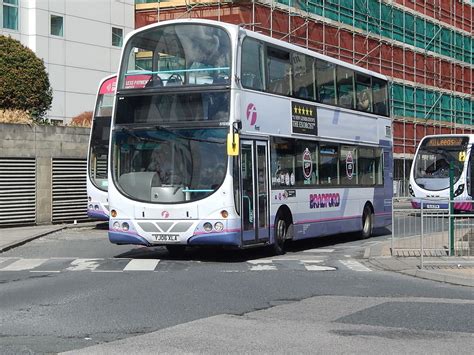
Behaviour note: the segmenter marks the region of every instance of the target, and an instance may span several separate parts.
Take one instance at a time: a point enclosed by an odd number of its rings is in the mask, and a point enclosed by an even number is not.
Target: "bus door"
[[[266,141],[241,140],[241,145],[241,190],[242,232],[243,244],[248,244],[264,242],[269,240],[270,231],[269,227],[269,200],[268,171],[268,147]]]

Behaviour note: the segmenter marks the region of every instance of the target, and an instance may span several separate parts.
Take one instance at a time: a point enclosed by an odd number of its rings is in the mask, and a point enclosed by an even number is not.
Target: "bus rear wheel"
[[[371,208],[367,203],[364,207],[362,219],[362,231],[361,233],[362,239],[366,239],[372,236],[373,234],[373,213]]]
[[[185,253],[186,246],[184,245],[167,245],[166,248],[169,254],[174,257],[180,257],[184,255]]]

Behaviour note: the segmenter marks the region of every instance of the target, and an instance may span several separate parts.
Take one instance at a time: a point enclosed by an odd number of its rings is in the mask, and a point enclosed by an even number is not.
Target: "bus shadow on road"
[[[154,247],[141,247],[135,248],[115,256],[117,258],[155,259],[175,261],[190,261],[230,263],[246,262],[250,260],[274,258],[271,247],[258,247],[247,249],[232,249],[220,247],[188,247],[183,255],[176,256],[169,254],[165,247],[160,246]],[[343,246],[360,240],[360,233],[347,233],[337,235],[318,237],[297,241],[288,242],[286,246],[286,251],[288,255],[313,249],[334,247],[335,246]],[[384,228],[375,231],[373,238],[366,240],[376,240],[380,237],[385,236],[391,232]]]

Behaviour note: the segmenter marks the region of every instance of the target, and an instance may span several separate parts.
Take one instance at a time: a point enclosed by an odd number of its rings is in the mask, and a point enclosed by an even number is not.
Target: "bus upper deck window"
[[[373,77],[372,91],[373,89],[373,112],[379,114],[387,116],[388,114],[388,110],[387,87],[387,83],[384,81]]]

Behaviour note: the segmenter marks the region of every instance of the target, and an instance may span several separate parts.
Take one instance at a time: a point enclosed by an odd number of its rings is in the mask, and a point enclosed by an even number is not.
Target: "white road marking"
[[[125,267],[122,271],[154,271],[156,267],[160,261],[160,259],[132,259]]]
[[[320,249],[316,248],[316,249],[305,250],[302,252],[307,253],[329,253],[334,252],[335,249]]]
[[[76,259],[71,262],[70,267],[66,268],[67,271],[78,271],[95,270],[100,264],[99,265],[100,260],[104,260],[102,259]]]
[[[277,270],[277,267],[274,265],[255,265],[250,268],[250,271],[270,271]]]
[[[303,263],[306,264],[317,263],[321,263],[325,261],[326,260],[299,260]]]
[[[336,270],[336,268],[327,266],[311,265],[304,265],[307,270],[310,271],[332,271]]]
[[[269,264],[273,263],[274,260],[263,259],[259,260],[258,259],[256,260],[248,260],[247,263],[254,264]]]
[[[339,260],[341,263],[350,269],[355,271],[368,272],[373,271],[359,262],[354,260]]]
[[[3,271],[18,271],[29,270],[33,269],[37,267],[46,261],[48,260],[46,259],[20,259],[1,269]]]

